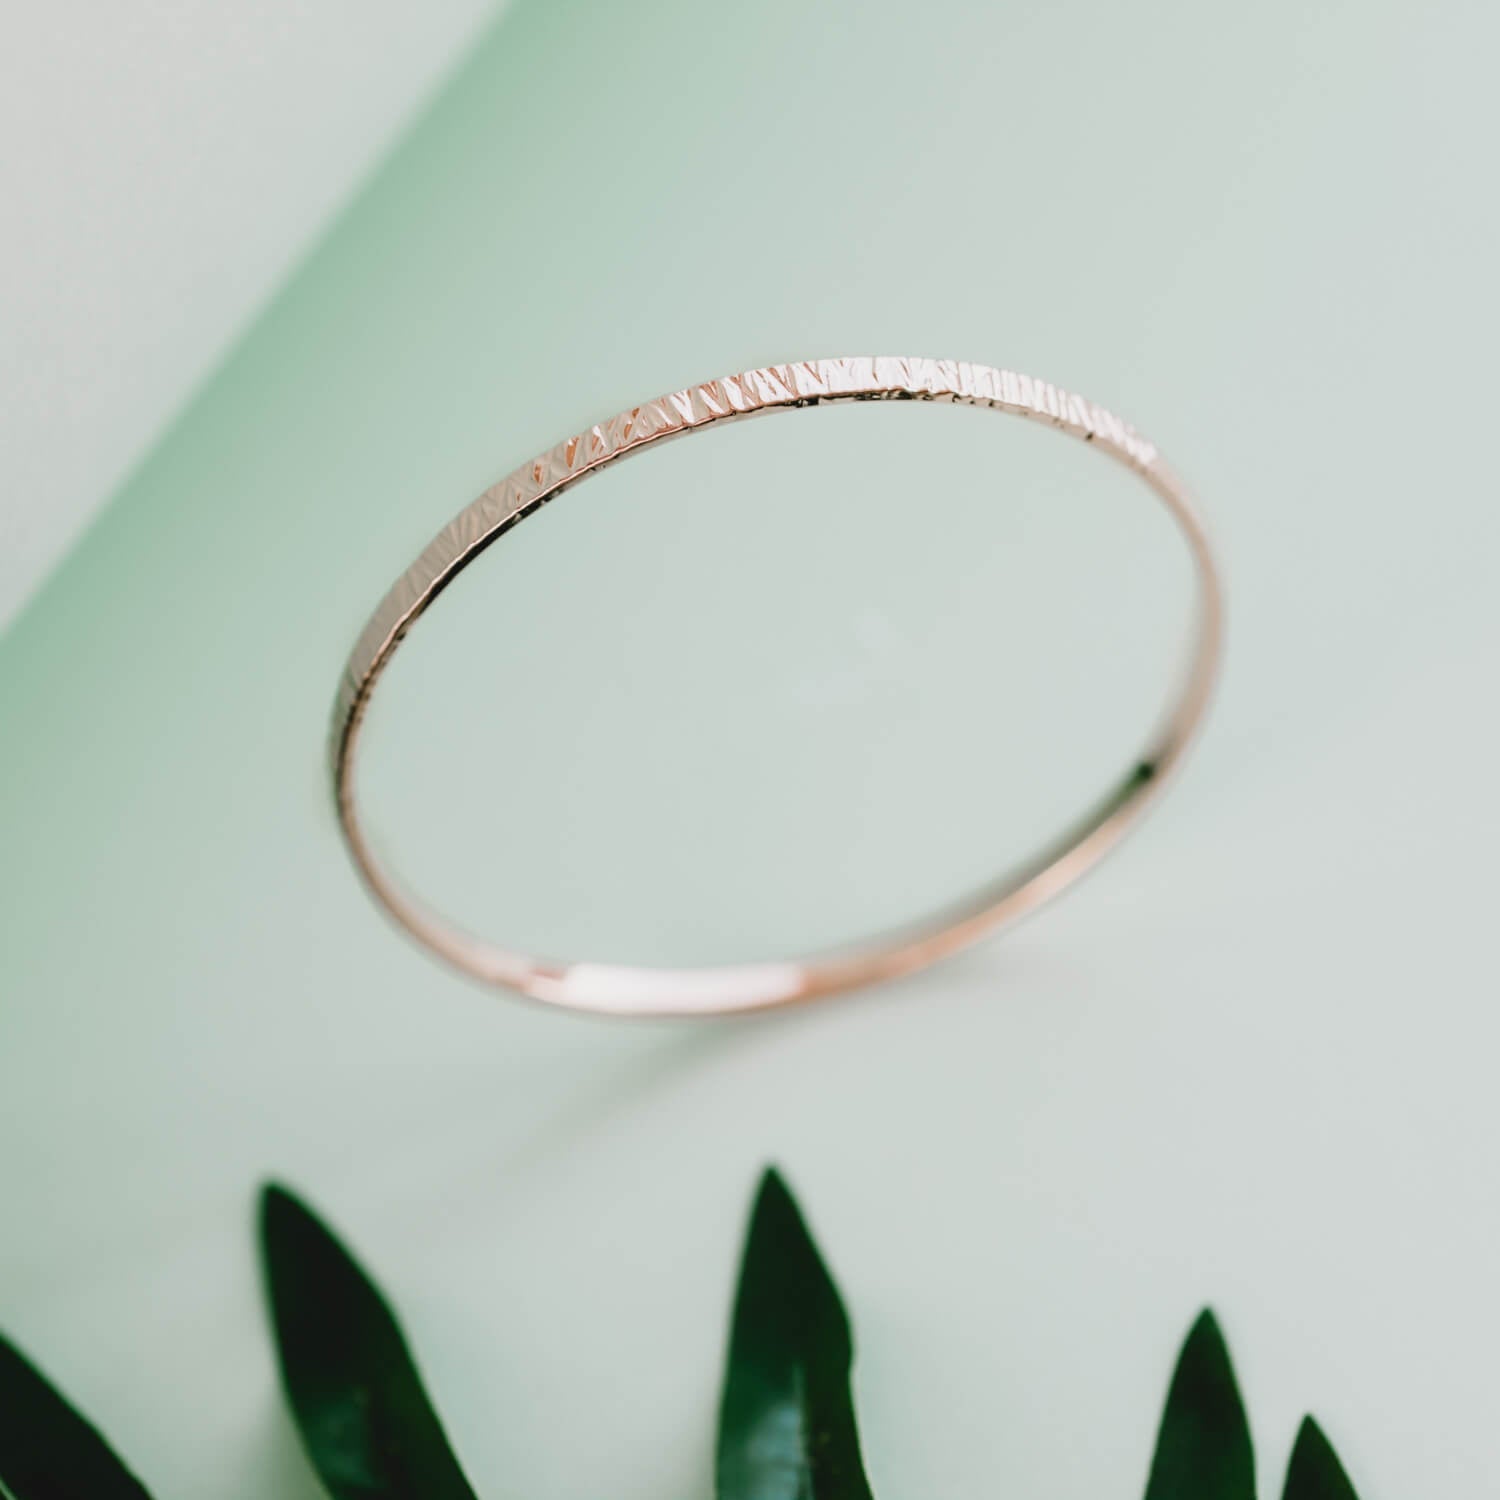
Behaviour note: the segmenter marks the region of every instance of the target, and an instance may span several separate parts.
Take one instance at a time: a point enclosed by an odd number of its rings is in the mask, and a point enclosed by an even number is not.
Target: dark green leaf
[[[1357,1500],[1356,1494],[1330,1443],[1314,1420],[1310,1416],[1303,1421],[1290,1461],[1283,1495],[1285,1500]]]
[[[848,1321],[838,1294],[786,1186],[776,1172],[765,1173],[753,1213],[742,1264],[721,1413],[717,1463],[718,1500],[872,1500],[860,1453],[849,1380],[852,1344]]]
[[[96,1430],[74,1410],[17,1349],[0,1336],[0,1488],[16,1500],[150,1500],[147,1492],[122,1464]]]
[[[422,1386],[397,1323],[380,1293],[334,1236],[292,1194],[273,1186],[263,1192],[261,1223],[264,1264],[284,1387],[309,1457],[331,1493],[342,1500],[475,1500]]]
[[[1211,1312],[1203,1312],[1184,1344],[1169,1392],[1147,1490],[1147,1500],[1255,1500],[1253,1454],[1245,1413],[1222,1334]]]

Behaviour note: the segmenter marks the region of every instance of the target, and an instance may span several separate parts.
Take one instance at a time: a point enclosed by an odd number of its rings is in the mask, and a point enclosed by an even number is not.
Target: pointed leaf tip
[[[852,1349],[848,1321],[841,1299],[792,1194],[780,1173],[771,1167],[761,1178],[745,1242],[721,1412],[717,1467],[718,1500],[871,1500],[860,1454],[849,1380]]]
[[[298,1221],[312,1218],[311,1213],[294,1193],[280,1183],[269,1181],[262,1185],[258,1201],[258,1222],[263,1252],[269,1252],[269,1243],[273,1236],[281,1236],[293,1228]]]
[[[1358,1500],[1356,1493],[1332,1446],[1318,1424],[1309,1416],[1302,1422],[1289,1464],[1282,1500]]]
[[[72,1407],[20,1350],[0,1335],[0,1492],[14,1500],[63,1500],[74,1495],[92,1500],[149,1500],[148,1492],[123,1464],[96,1429]]]
[[[475,1500],[424,1389],[401,1330],[382,1293],[337,1238],[299,1198],[274,1183],[266,1185],[260,1199],[261,1236],[267,1291],[285,1392],[309,1458],[336,1500]]]
[[[1146,1494],[1148,1500],[1255,1500],[1253,1454],[1247,1420],[1223,1334],[1211,1310],[1205,1309],[1195,1322],[1184,1343],[1169,1390]]]
[[[263,1221],[286,1205],[300,1202],[288,1187],[274,1180],[267,1180],[261,1184],[258,1202],[261,1216]]]
[[[761,1178],[752,1211],[744,1258],[747,1265],[752,1260],[751,1249],[757,1240],[771,1240],[810,1264],[816,1264],[818,1271],[826,1276],[826,1269],[796,1200],[783,1176],[773,1167],[766,1170]],[[758,1268],[760,1257],[754,1257]]]
[[[773,1164],[765,1166],[759,1181],[756,1197],[755,1211],[759,1211],[760,1206],[769,1199],[779,1197],[784,1199],[796,1207],[787,1183],[779,1168]]]
[[[1216,1315],[1211,1307],[1204,1307],[1190,1329],[1189,1338],[1206,1338],[1215,1339],[1228,1349]]]

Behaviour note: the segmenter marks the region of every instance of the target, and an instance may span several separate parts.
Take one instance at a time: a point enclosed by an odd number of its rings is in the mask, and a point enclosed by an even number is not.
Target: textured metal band
[[[1038,379],[981,365],[919,358],[857,357],[775,366],[673,392],[568,439],[487,490],[441,531],[385,597],[357,641],[338,691],[332,725],[331,760],[339,821],[357,866],[372,894],[403,927],[442,958],[474,977],[558,1006],[615,1014],[689,1015],[749,1010],[785,1004],[908,973],[945,956],[1037,907],[1081,875],[1108,851],[1160,791],[1201,721],[1216,677],[1222,642],[1222,593],[1210,547],[1191,500],[1153,445],[1105,409]],[[1191,653],[1178,695],[1156,734],[1120,784],[1052,846],[955,909],[928,916],[910,929],[849,951],[784,961],[688,970],[654,969],[604,963],[551,961],[505,949],[450,924],[406,893],[374,858],[357,813],[354,766],[364,714],[379,676],[410,628],[443,589],[489,545],[581,478],[634,451],[724,421],[829,402],[910,399],[958,402],[1037,419],[1101,448],[1139,475],[1165,504],[1186,540],[1198,577],[1198,613]]]

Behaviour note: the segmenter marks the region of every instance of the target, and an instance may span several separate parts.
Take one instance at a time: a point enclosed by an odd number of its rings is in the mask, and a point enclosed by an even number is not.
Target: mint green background
[[[798,1185],[855,1307],[868,1460],[881,1495],[1132,1493],[1141,1481],[1172,1350],[1200,1304],[1214,1301],[1232,1335],[1271,1487],[1301,1410],[1317,1407],[1367,1494],[1482,1493],[1493,1468],[1496,1183],[1492,923],[1496,512],[1484,444],[1494,416],[1493,14],[1480,6],[929,6],[702,8],[523,5],[509,13],[0,646],[0,1187],[0,1324],[35,1351],[164,1495],[315,1494],[274,1393],[248,1238],[252,1185],[285,1175],[341,1223],[398,1300],[462,1455],[483,1494],[703,1495],[732,1256],[754,1171],[775,1157]],[[511,1005],[446,975],[385,928],[351,877],[328,812],[321,739],[340,660],[380,589],[462,501],[541,445],[658,390],[776,358],[865,350],[950,353],[1036,371],[1120,407],[1158,438],[1206,497],[1234,588],[1232,665],[1210,736],[1171,801],[1108,871],[1019,933],[915,981],[787,1019],[699,1027],[599,1025]],[[447,878],[488,925],[685,957],[841,934],[965,873],[1095,789],[1153,704],[1183,584],[1170,543],[1124,477],[1061,443],[975,415],[902,409],[767,422],[617,469],[519,534],[412,638],[372,737],[371,800],[429,888]],[[668,825],[637,868],[613,835]],[[916,806],[897,796],[921,766],[941,768]],[[848,470],[855,423],[874,451]]]

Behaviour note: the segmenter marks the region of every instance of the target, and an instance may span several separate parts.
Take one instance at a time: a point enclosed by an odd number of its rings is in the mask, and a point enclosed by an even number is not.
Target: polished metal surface
[[[331,760],[339,820],[355,862],[371,893],[404,928],[442,958],[474,977],[565,1008],[616,1014],[690,1015],[752,1010],[791,1003],[912,972],[1037,908],[1097,863],[1158,795],[1195,734],[1211,695],[1222,647],[1222,589],[1206,534],[1186,490],[1150,442],[1098,405],[1035,378],[982,365],[920,358],[853,357],[763,368],[667,394],[565,440],[487,490],[437,535],[381,602],[354,647],[337,694],[332,725]],[[957,402],[1038,420],[1101,449],[1140,476],[1173,515],[1190,550],[1198,581],[1198,617],[1188,665],[1174,702],[1156,734],[1113,791],[1053,844],[954,909],[921,916],[908,928],[845,951],[766,963],[677,970],[551,959],[520,953],[462,931],[408,894],[375,859],[361,824],[355,790],[356,754],[366,709],[381,673],[410,629],[443,589],[487,547],[583,477],[646,447],[723,421],[839,402],[889,399]]]

